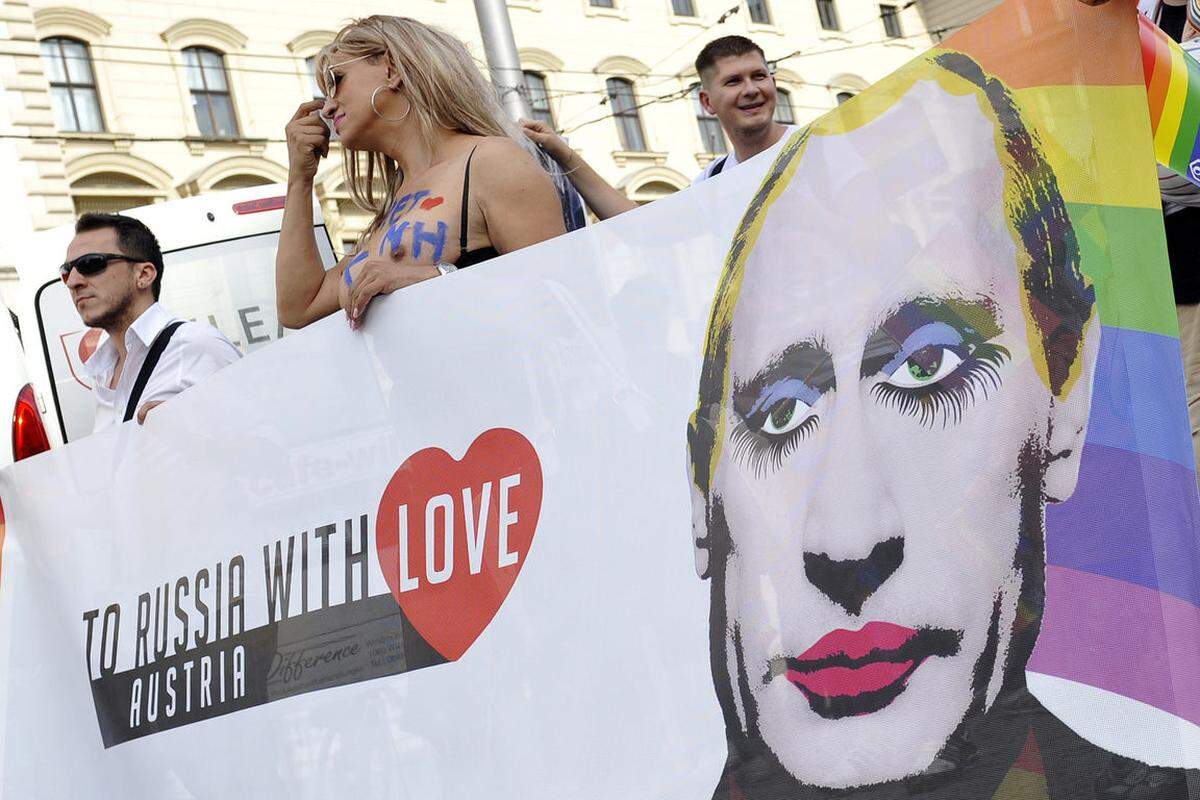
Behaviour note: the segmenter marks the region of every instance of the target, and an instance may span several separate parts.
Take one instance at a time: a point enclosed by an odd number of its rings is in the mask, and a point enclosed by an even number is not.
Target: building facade
[[[0,248],[0,290],[15,279],[11,243],[28,231],[66,223],[83,211],[122,209],[199,193],[284,181],[288,170],[284,128],[299,103],[317,94],[311,58],[349,18],[377,13],[402,13],[442,27],[461,37],[482,64],[483,52],[472,0],[408,0],[401,4],[364,0],[306,0],[281,13],[279,3],[262,0],[217,5],[161,0],[0,0],[0,167],[10,179],[0,182],[0,214],[6,231]],[[934,42],[918,4],[869,0],[507,0],[534,114],[551,122],[611,182],[637,201],[649,201],[680,189],[727,145],[715,119],[705,117],[696,98],[693,58],[707,40],[733,33],[751,36],[775,63],[782,121],[803,123],[820,115],[900,65]],[[336,147],[319,174],[316,189],[337,248],[353,242],[368,218],[349,200]]]

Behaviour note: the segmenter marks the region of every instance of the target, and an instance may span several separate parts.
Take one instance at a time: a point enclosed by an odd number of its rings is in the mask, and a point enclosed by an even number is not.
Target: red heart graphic
[[[440,196],[438,197],[428,198],[421,202],[420,207],[425,210],[428,210],[436,207],[444,202],[444,198]]]
[[[542,497],[542,475],[538,455],[527,439],[515,430],[499,428],[486,431],[475,439],[460,462],[440,448],[427,448],[412,455],[396,471],[382,494],[376,520],[376,542],[381,571],[404,614],[426,641],[448,660],[458,660],[496,616],[527,559],[539,516]]]

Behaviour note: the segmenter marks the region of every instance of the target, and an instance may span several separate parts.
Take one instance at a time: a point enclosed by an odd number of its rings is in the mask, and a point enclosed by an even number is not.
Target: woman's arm
[[[486,223],[490,243],[501,253],[511,252],[565,233],[561,202],[550,176],[519,144],[510,139],[497,137],[488,140],[478,147],[473,163],[471,178],[474,200]]]
[[[317,247],[313,229],[312,198],[313,184],[319,160],[328,149],[328,130],[316,113],[322,101],[314,100],[301,105],[286,128],[289,157],[289,174],[284,214],[276,260],[277,315],[281,324],[289,328],[301,328],[336,311],[339,307],[338,285],[345,259],[329,271],[324,270]]]
[[[521,123],[525,134],[538,145],[563,168],[564,173],[598,219],[604,220],[637,207],[635,203],[609,184],[560,137],[546,123],[539,121],[522,120]]]

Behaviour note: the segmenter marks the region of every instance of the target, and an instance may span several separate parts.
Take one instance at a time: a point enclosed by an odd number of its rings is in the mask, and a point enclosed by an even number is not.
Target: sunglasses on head
[[[60,266],[60,272],[63,282],[67,280],[72,269],[77,271],[83,276],[92,276],[104,271],[111,261],[122,260],[135,263],[139,260],[121,254],[105,253],[88,253],[66,262]]]

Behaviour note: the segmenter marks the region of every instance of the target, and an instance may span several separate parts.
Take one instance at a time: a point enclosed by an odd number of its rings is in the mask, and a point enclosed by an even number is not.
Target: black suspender
[[[153,372],[161,356],[174,333],[182,325],[184,321],[174,321],[161,330],[152,343],[145,360],[139,372],[128,401],[123,420],[127,422],[133,418],[136,412],[138,403]]]

